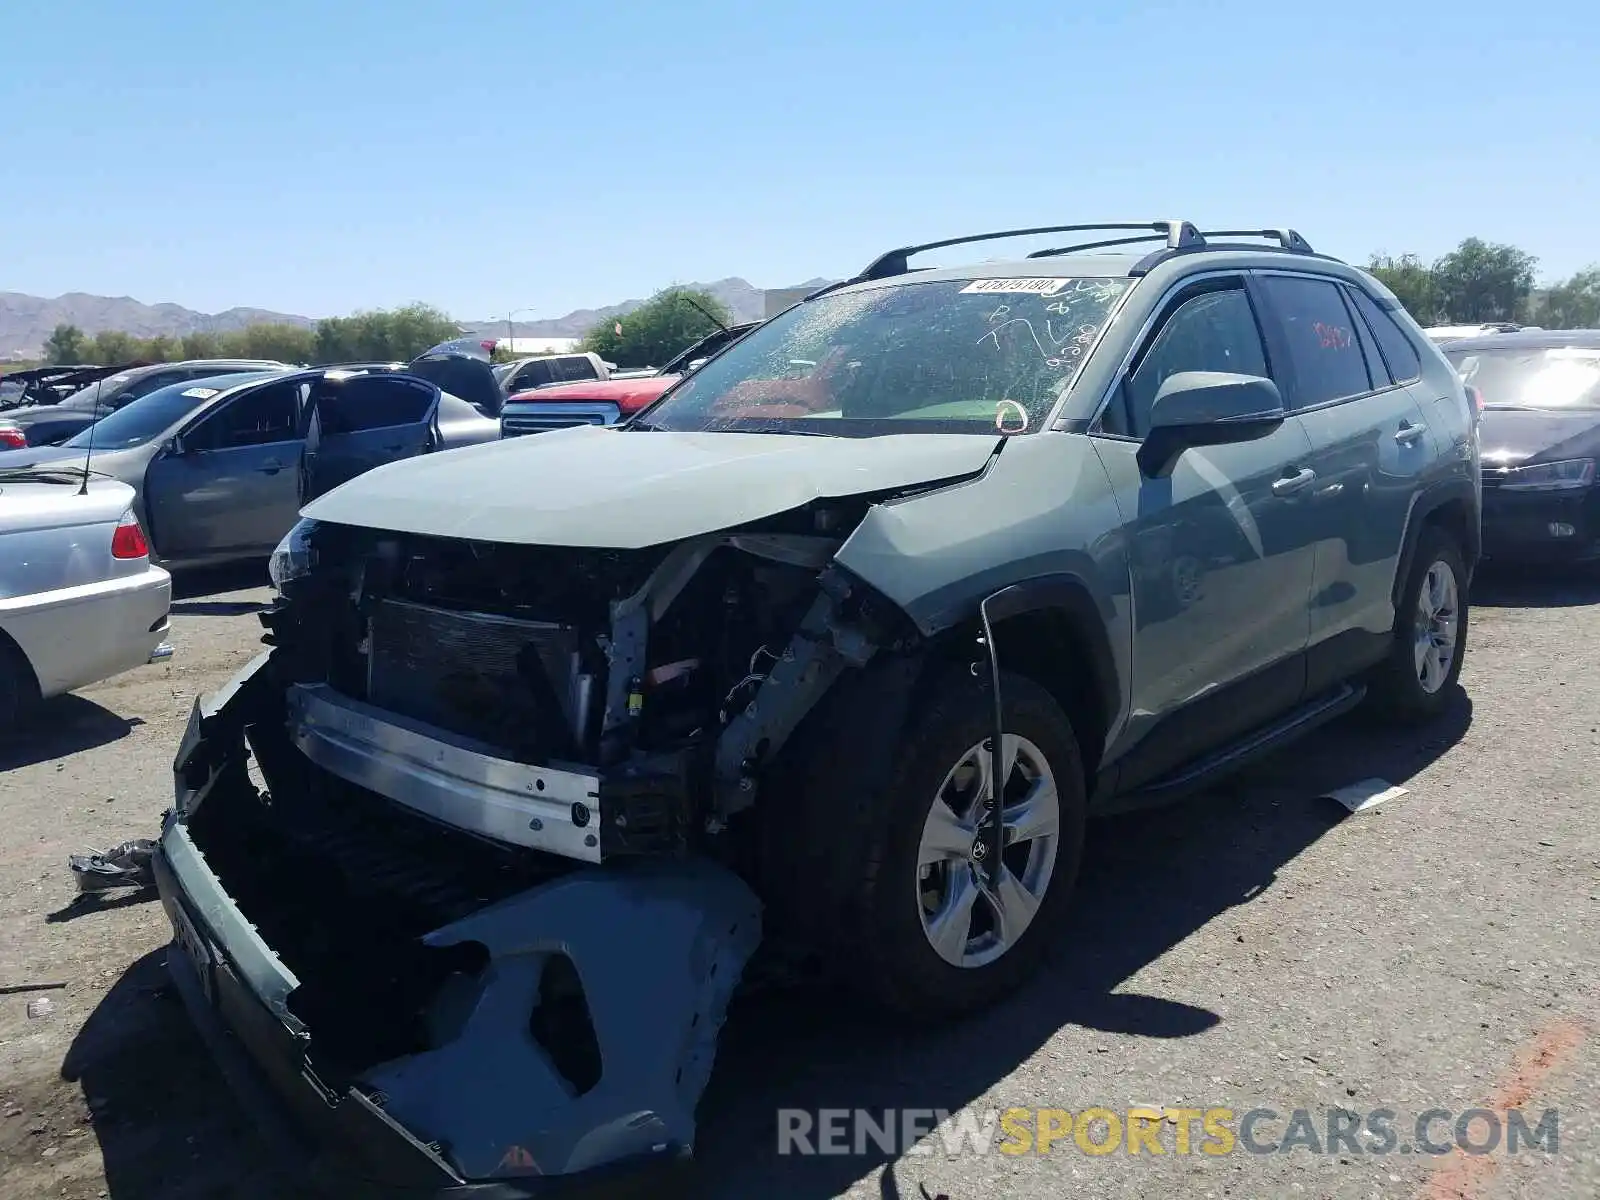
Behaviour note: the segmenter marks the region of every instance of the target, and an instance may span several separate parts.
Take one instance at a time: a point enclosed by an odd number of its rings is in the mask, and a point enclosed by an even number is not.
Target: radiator
[[[578,635],[573,627],[441,608],[387,598],[379,602],[371,616],[366,697],[371,705],[495,746],[537,758],[573,754],[587,716],[590,680],[579,674]]]

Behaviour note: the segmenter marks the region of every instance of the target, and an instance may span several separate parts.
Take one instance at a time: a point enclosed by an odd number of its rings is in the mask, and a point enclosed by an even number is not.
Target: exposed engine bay
[[[919,636],[900,611],[831,562],[834,553],[868,508],[866,499],[814,505],[749,528],[640,551],[489,544],[324,524],[309,532],[311,570],[285,585],[281,604],[264,617],[287,702],[289,735],[305,756],[328,771],[446,824],[508,843],[596,864],[621,856],[720,853],[716,836],[753,801],[762,776],[795,728],[843,671]]]

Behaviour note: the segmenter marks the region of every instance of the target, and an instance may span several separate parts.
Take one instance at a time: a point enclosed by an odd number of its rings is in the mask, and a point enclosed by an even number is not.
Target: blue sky
[[[550,315],[648,293],[668,283],[740,274],[762,287],[848,273],[888,246],[996,227],[1180,215],[1208,224],[1293,224],[1318,248],[1361,261],[1372,251],[1441,253],[1469,234],[1520,244],[1553,276],[1600,259],[1600,82],[1594,68],[1600,7],[1577,0],[1515,5],[1407,0],[1299,5],[1232,0],[1209,3],[838,0],[785,3],[499,0],[449,6],[412,0],[54,0],[5,21],[0,120],[0,289],[47,295],[83,290],[209,310],[247,304],[319,316],[425,299],[463,318]]]

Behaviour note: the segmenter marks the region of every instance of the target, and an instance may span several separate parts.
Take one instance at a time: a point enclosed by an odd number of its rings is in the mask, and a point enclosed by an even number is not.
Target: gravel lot
[[[734,1012],[701,1117],[702,1194],[714,1197],[1029,1197],[1098,1196],[1536,1198],[1600,1196],[1595,1098],[1600,1095],[1600,842],[1592,814],[1600,752],[1600,582],[1489,579],[1479,585],[1463,692],[1451,717],[1419,742],[1340,723],[1208,796],[1174,809],[1105,823],[1094,829],[1080,902],[1054,970],[1000,1011],[959,1027],[919,1036],[870,1024],[800,992],[757,998]],[[49,705],[36,737],[0,752],[0,987],[63,980],[62,990],[0,995],[0,1197],[251,1198],[291,1194],[218,1079],[163,980],[167,923],[148,897],[74,905],[66,855],[152,832],[171,795],[170,762],[194,695],[219,685],[257,650],[258,571],[185,580],[174,614],[175,658]],[[777,1109],[1127,1108],[1133,1105],[1311,1111],[1320,1131],[1327,1108],[1395,1109],[1402,1143],[1426,1109],[1560,1108],[1559,1151],[1476,1157],[1392,1152],[1177,1154],[1169,1126],[1163,1156],[1083,1153],[1068,1135],[1046,1155],[888,1155],[866,1142],[860,1155],[778,1157]],[[1406,795],[1354,817],[1319,794],[1375,775],[1407,787]],[[54,1011],[30,1018],[27,1003],[41,996]],[[1262,1141],[1283,1136],[1283,1120],[1261,1126]]]

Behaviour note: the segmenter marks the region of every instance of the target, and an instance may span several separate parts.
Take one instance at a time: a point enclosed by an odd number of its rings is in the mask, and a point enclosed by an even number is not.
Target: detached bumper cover
[[[213,739],[231,739],[243,722],[230,709],[248,698],[263,656],[216,696],[197,705],[177,763],[178,811],[168,814],[154,865],[158,888],[175,933],[168,961],[178,987],[230,1081],[257,1113],[264,1133],[285,1147],[311,1184],[346,1195],[471,1197],[660,1196],[686,1171],[694,1134],[694,1109],[707,1081],[727,1002],[760,936],[759,902],[736,876],[705,861],[581,869],[477,912],[424,938],[432,946],[474,941],[490,952],[479,992],[454,1034],[431,1050],[371,1067],[346,1086],[332,1086],[317,1074],[315,1036],[291,1011],[290,999],[300,982],[237,907],[189,833],[183,814],[206,798],[229,751]],[[544,964],[556,952],[569,958],[581,981],[601,1058],[600,1080],[581,1095],[556,1069],[529,1029]]]

